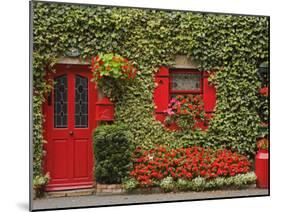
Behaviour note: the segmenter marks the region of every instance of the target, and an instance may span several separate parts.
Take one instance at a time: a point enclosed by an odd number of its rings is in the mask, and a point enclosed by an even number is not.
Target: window
[[[203,83],[202,73],[197,70],[171,70],[170,73],[170,93],[173,94],[190,94],[188,93],[196,94],[200,94],[202,93]]]
[[[62,76],[57,77],[54,79],[55,83],[54,90],[54,127],[57,128],[66,128],[67,126],[68,111],[67,110],[67,100],[68,102],[67,95],[68,86],[67,81],[67,77],[66,75],[62,75]]]
[[[200,71],[196,69],[188,69],[180,68],[182,69],[170,68],[161,66],[155,76],[156,86],[154,92],[155,114],[155,119],[163,123],[165,123],[167,109],[171,106],[171,102],[175,100],[172,99],[181,99],[185,103],[189,104],[196,101],[197,106],[199,104],[200,108],[207,114],[211,116],[214,110],[216,103],[216,90],[214,86],[208,83],[208,78],[210,74],[205,71]],[[201,122],[197,125],[203,129],[207,128],[206,124]],[[183,100],[184,97],[187,100]]]
[[[75,78],[75,127],[78,128],[87,128],[88,126],[88,78],[82,76],[76,75]]]

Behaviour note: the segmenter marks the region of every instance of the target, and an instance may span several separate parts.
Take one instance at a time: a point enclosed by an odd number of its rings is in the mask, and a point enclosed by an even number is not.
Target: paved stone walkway
[[[194,192],[165,193],[149,194],[133,194],[111,195],[94,195],[90,196],[70,197],[51,198],[37,199],[33,201],[33,209],[49,209],[75,207],[99,206],[118,205],[134,203],[149,203],[166,202],[178,200],[191,200],[210,199],[228,197],[256,196],[261,196],[268,195],[268,189],[247,188],[249,189],[233,190],[218,190],[214,191]]]

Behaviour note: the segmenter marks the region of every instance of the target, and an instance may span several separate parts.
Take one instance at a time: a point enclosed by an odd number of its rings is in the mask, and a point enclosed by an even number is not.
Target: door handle
[[[73,131],[69,131],[69,135],[73,136],[74,134],[74,132]]]

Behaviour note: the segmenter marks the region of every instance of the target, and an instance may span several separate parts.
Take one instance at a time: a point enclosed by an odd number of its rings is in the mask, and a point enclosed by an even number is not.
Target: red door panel
[[[67,143],[68,143],[66,139],[55,139],[51,141],[52,143],[52,148],[54,161],[53,159],[52,164],[53,170],[52,175],[52,179],[55,180],[59,180],[67,178],[68,162],[69,158],[65,157],[67,156],[68,148]]]
[[[89,146],[88,143],[89,143],[88,139],[76,139],[74,143],[74,177],[77,178],[87,178],[88,176],[88,155],[89,157],[88,150]]]
[[[91,81],[91,74],[89,66],[83,65],[55,65],[56,73],[49,77],[54,80],[54,88],[48,101],[44,107],[46,122],[45,133],[44,133],[47,144],[45,145],[46,153],[46,171],[50,173],[51,180],[47,186],[46,190],[63,190],[77,188],[93,187],[93,166],[92,131],[96,126],[95,119],[95,103],[97,99],[97,92],[94,85]]]

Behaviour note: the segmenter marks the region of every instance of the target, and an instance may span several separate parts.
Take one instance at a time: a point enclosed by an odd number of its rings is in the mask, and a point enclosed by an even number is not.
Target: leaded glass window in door
[[[68,89],[67,76],[65,75],[64,75],[54,78],[54,127],[57,128],[67,128],[68,116],[67,106],[68,102],[68,96],[67,98]]]
[[[87,128],[88,126],[88,79],[89,78],[78,75],[76,75],[75,78],[75,127],[78,128]]]

